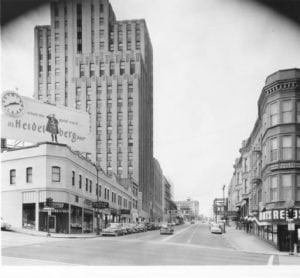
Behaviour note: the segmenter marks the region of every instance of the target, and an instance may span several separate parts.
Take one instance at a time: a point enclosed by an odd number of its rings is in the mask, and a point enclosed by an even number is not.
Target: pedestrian
[[[51,133],[52,142],[54,142],[58,143],[57,139],[58,129],[58,121],[55,117],[55,114],[51,114],[47,116],[48,120],[46,127],[46,131],[50,133]]]

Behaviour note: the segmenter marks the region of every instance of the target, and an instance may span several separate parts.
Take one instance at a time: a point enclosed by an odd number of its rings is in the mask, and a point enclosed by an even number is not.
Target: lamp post
[[[223,185],[223,216],[225,221],[224,224],[224,234],[226,231],[225,229],[226,223],[225,208],[225,185]]]
[[[97,200],[97,204],[96,209],[97,219],[96,223],[97,227],[96,234],[99,235],[100,233],[100,229],[99,225],[100,227],[99,218],[99,169],[97,165],[95,163],[94,165],[96,169],[97,177],[96,187],[97,186],[96,190]]]

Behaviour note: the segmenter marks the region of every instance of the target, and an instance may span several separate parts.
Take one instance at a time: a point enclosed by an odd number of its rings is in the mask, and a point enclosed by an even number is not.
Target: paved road
[[[158,231],[149,231],[145,233],[141,233],[118,237],[83,238],[79,239],[43,238],[33,236],[10,233],[2,233],[2,264],[28,265],[59,264],[86,265],[266,265],[275,261],[273,257],[269,255],[237,251],[223,235],[216,235],[209,232],[207,225],[199,224],[192,225],[187,224],[179,226],[176,226],[174,235],[160,235]],[[19,258],[15,260],[12,258]]]

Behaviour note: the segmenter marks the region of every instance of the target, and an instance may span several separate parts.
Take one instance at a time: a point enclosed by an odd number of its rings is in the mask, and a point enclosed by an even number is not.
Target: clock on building
[[[19,116],[23,111],[24,109],[24,104],[22,99],[16,92],[12,91],[8,91],[4,93],[2,97],[2,107],[5,112],[9,115],[15,117]]]

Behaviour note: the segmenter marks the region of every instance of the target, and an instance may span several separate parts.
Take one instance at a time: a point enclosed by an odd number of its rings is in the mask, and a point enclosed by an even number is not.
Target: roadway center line
[[[273,265],[274,255],[271,255],[269,258],[267,265]]]
[[[160,239],[160,242],[164,242],[169,240],[182,233],[188,229],[192,228],[194,226],[189,226],[183,229],[178,232],[177,232],[170,236],[162,239],[161,241]]]

